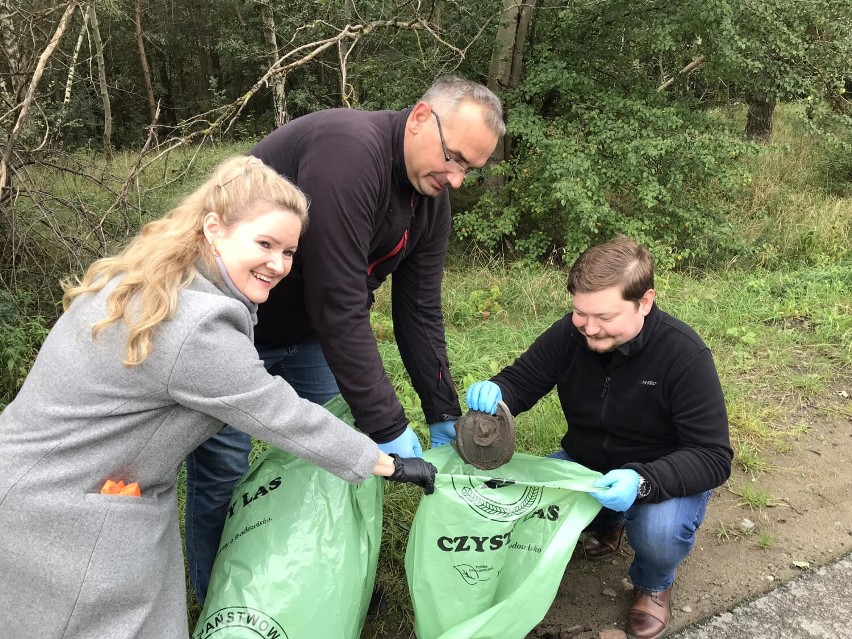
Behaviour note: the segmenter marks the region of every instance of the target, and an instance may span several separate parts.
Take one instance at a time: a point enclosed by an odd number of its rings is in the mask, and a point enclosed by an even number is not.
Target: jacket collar
[[[630,357],[636,355],[650,340],[661,320],[661,315],[655,303],[653,303],[650,312],[645,318],[643,326],[638,335],[631,340],[614,349],[625,357]]]
[[[413,191],[413,187],[409,181],[405,164],[404,153],[404,140],[405,126],[409,115],[413,108],[412,106],[395,113],[392,117],[392,172],[393,180],[401,189]]]
[[[209,263],[205,260],[201,259],[197,261],[195,265],[197,270],[203,277],[209,281],[221,292],[228,297],[235,299],[243,303],[246,307],[250,314],[253,325],[256,325],[258,320],[257,315],[258,305],[247,298],[236,286],[231,279],[223,262],[219,256],[214,256],[214,262],[216,266],[216,270],[211,269]]]

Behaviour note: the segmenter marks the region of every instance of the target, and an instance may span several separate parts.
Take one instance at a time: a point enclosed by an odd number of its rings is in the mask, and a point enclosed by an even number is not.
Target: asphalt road
[[[852,553],[836,562],[810,572],[759,597],[671,635],[669,639],[852,639]]]

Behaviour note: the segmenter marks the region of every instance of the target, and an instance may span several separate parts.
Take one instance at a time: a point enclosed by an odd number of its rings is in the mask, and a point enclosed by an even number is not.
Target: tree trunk
[[[5,149],[0,160],[0,202],[6,196],[5,190],[10,179],[9,170],[9,163],[16,143],[25,122],[37,88],[48,60],[58,45],[63,34],[77,5],[77,0],[70,0],[61,18],[54,34],[47,46],[40,56],[15,124],[8,138]]]
[[[56,139],[61,139],[64,121],[71,98],[76,66],[83,41],[88,26],[89,16],[89,9],[87,6],[83,12],[83,20],[79,35],[74,49],[71,61],[69,65],[69,71],[62,104],[55,128]]]
[[[143,32],[141,22],[141,0],[136,0],[135,5],[135,36],[140,58],[143,80],[145,86],[149,110],[149,119],[152,126],[155,124],[156,118],[157,107],[153,89],[152,79],[145,51]]]
[[[262,17],[263,33],[267,51],[268,64],[270,68],[275,65],[279,58],[274,16],[271,0],[258,0]],[[271,79],[275,127],[278,128],[287,122],[286,102],[286,76],[277,76]]]
[[[167,59],[163,56],[158,56],[156,53],[152,56],[154,60],[158,65],[160,82],[163,88],[163,94],[161,98],[161,105],[159,121],[161,124],[170,125],[176,124],[177,120],[175,112],[175,102],[173,82]]]
[[[355,41],[351,43],[342,40],[337,44],[340,82],[340,89],[341,103],[344,107],[351,108],[355,100],[351,90],[351,86],[348,80],[348,60],[349,56],[356,45]],[[353,0],[344,0],[343,12],[345,24],[351,24],[352,18],[355,12]]]
[[[0,91],[5,94],[14,96],[15,103],[20,103],[23,74],[20,73],[21,65],[21,53],[19,43],[19,38],[13,16],[17,10],[17,0],[0,0],[0,43],[4,56],[8,62],[8,86],[4,74],[0,76]]]
[[[174,108],[176,121],[178,122],[184,119],[190,114],[186,99],[187,91],[187,80],[182,55],[175,55],[174,60],[176,91],[174,102]]]
[[[98,69],[99,90],[101,95],[104,113],[104,123],[103,142],[105,158],[107,162],[112,162],[111,132],[112,130],[111,109],[106,78],[106,70],[105,61],[103,53],[103,44],[100,32],[99,27],[94,0],[91,0],[89,16],[96,48],[96,57]]]
[[[771,137],[772,129],[772,119],[776,102],[774,97],[763,92],[757,92],[748,97],[748,113],[746,127],[746,133],[748,138],[752,140],[766,141]]]
[[[444,32],[444,5],[446,1],[435,0],[432,4],[429,20],[438,33]]]
[[[211,88],[212,68],[212,64],[210,56],[210,43],[208,23],[205,14],[205,10],[210,10],[199,6],[199,0],[190,0],[189,5],[189,10],[191,18],[194,24],[197,41],[197,50],[199,62],[199,68],[202,84],[202,89],[205,94],[209,96]],[[221,85],[216,88],[221,89]],[[210,100],[205,101],[209,104]]]
[[[523,75],[523,55],[532,14],[535,8],[536,0],[503,0],[503,4],[495,47],[492,56],[489,71],[488,88],[495,92],[508,91],[517,87]],[[505,135],[503,140],[499,143],[491,157],[491,161],[498,162],[509,156],[511,149],[511,138]]]

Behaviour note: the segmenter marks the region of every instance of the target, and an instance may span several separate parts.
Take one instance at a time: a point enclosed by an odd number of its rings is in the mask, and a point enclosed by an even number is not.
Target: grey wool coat
[[[90,326],[105,315],[105,297],[112,288],[76,299],[50,332],[20,393],[0,416],[0,636],[14,638],[168,639],[188,636],[183,560],[176,493],[177,471],[185,455],[227,423],[304,458],[346,480],[356,483],[371,474],[380,453],[376,445],[317,405],[299,398],[285,380],[267,374],[252,343],[254,306],[217,277],[198,276],[180,295],[176,316],[156,328],[153,351],[141,366],[123,367],[127,329],[115,323],[92,342]],[[99,494],[106,479],[140,482],[142,498]]]

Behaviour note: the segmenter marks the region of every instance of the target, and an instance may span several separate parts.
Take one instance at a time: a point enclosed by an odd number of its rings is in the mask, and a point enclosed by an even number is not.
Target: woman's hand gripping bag
[[[508,463],[488,472],[466,464],[449,445],[429,450],[424,457],[438,468],[434,494],[420,500],[407,545],[405,568],[415,616],[415,631],[418,639],[512,639],[524,637],[543,619],[553,601],[567,565],[581,532],[599,512],[601,505],[587,493],[593,490],[592,483],[602,475],[576,463],[516,453]]]
[[[255,639],[259,637],[282,639],[358,639],[362,629],[375,578],[382,529],[383,481],[374,475],[356,486],[284,451],[272,447],[253,463],[234,491],[204,606],[192,639]],[[324,406],[349,424],[355,423],[344,400],[339,395]]]

